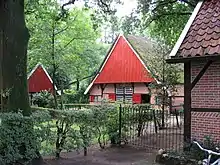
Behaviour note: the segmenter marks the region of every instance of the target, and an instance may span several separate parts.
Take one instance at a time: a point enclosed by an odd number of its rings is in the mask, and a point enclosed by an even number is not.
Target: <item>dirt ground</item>
[[[88,155],[83,157],[83,153],[78,154],[74,152],[62,154],[62,158],[60,160],[56,160],[48,157],[44,159],[45,163],[45,165],[158,165],[154,162],[157,150],[143,149],[139,149],[129,146],[125,146],[123,147],[110,147],[106,149],[102,150],[98,148],[93,147],[88,150]]]

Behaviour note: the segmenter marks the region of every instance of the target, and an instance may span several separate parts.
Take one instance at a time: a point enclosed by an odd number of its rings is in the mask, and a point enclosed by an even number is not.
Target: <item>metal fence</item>
[[[121,137],[121,141],[137,147],[153,149],[179,150],[181,150],[183,146],[183,122],[184,118],[183,116],[183,112],[174,110],[176,112],[171,114],[169,110],[157,110],[153,109],[148,105],[120,105],[119,114],[119,136]]]
[[[63,104],[64,108],[64,109],[73,110],[78,110],[84,108],[91,108],[89,107],[94,106],[96,105],[88,104]]]

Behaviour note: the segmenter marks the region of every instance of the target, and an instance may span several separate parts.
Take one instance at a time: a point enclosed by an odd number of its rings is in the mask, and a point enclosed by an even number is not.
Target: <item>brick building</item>
[[[170,59],[167,60],[168,63],[184,63],[184,118],[184,127],[185,141],[192,139],[204,140],[205,136],[210,136],[214,140],[220,142],[220,0],[205,0],[203,1],[199,1],[184,29],[179,39],[173,49],[170,55]]]

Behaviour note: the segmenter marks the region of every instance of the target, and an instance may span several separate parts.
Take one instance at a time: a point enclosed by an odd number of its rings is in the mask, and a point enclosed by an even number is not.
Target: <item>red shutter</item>
[[[112,94],[109,94],[109,99],[113,101],[117,100],[116,99],[116,95],[114,93],[110,93]]]
[[[94,100],[95,96],[90,95],[89,98],[90,102],[94,102]]]
[[[140,104],[141,102],[141,94],[133,94],[133,98],[132,99],[133,103]]]

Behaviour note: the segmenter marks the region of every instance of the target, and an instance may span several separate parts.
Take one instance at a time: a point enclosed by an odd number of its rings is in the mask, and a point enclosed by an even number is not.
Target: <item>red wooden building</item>
[[[142,57],[142,53],[146,53],[146,39],[141,37],[131,36],[132,35],[127,36],[119,35],[116,39],[106,56],[98,71],[98,72],[93,80],[86,90],[85,94],[89,93],[90,97],[90,103],[98,102],[104,99],[109,99],[115,101],[126,101],[136,103],[153,103],[153,97],[148,87],[149,83],[157,83],[157,80],[151,75],[153,75],[146,65]]]
[[[53,82],[50,76],[42,64],[38,63],[33,69],[28,76],[28,90],[30,94],[37,93],[42,91],[45,90],[49,92],[53,93]],[[56,86],[55,89],[57,90]]]
[[[173,49],[170,55],[170,59],[166,60],[170,63],[184,63],[184,110],[185,116],[184,123],[185,121],[184,127],[185,141],[192,139],[204,140],[205,136],[210,136],[214,140],[220,142],[220,0],[205,0],[203,1],[199,1],[174,48]]]

